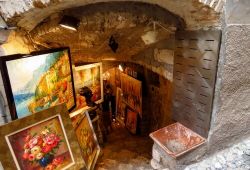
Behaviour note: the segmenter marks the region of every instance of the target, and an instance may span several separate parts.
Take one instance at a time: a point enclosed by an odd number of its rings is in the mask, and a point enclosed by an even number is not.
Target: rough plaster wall
[[[226,8],[225,15],[226,21],[223,27],[223,36],[221,48],[220,60],[218,66],[218,70],[216,88],[210,134],[208,140],[209,150],[211,153],[229,146],[241,139],[250,136],[250,85],[250,57],[250,20],[248,15],[242,16],[241,12],[245,13],[245,14],[250,12],[250,1],[246,0],[239,1],[237,0],[228,0],[226,3]]]
[[[216,116],[212,125],[212,134],[210,137],[210,146],[218,148],[218,144],[222,144],[226,142],[234,142],[234,140],[240,137],[244,137],[246,135],[250,135],[250,93],[250,57],[249,59],[250,53],[250,36],[250,26],[242,26],[244,25],[234,26],[232,25],[225,28],[226,33],[225,38],[225,54],[224,67],[221,73],[220,101],[220,107],[218,111],[215,116]],[[217,145],[213,144],[217,143]]]
[[[167,79],[172,82],[173,78],[173,53],[170,53],[171,50],[172,52],[174,49],[175,39],[173,34],[169,39],[164,40],[157,43],[153,46],[145,50],[137,55],[131,57],[131,62],[137,63],[156,73],[157,73]],[[169,53],[161,52],[161,51],[165,51],[168,50],[169,52]],[[161,59],[166,59],[165,61]]]

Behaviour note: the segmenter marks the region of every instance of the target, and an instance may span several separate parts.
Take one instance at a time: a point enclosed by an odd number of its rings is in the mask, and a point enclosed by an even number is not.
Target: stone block
[[[226,23],[229,24],[250,24],[250,19],[249,15],[250,11],[250,1],[248,0],[227,0],[226,2],[225,11]]]
[[[156,61],[168,64],[173,65],[174,59],[174,52],[173,50],[165,49],[155,49],[154,52],[154,58]]]

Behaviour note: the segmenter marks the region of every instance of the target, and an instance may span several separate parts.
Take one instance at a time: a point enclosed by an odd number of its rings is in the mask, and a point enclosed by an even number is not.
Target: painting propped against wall
[[[130,76],[123,73],[121,73],[121,87],[123,94],[123,98],[124,102],[130,106],[133,109],[140,114],[141,118],[142,116],[142,85],[141,81],[137,80]]]
[[[136,134],[137,132],[137,113],[128,108],[127,110],[126,119],[126,124],[125,122],[126,127],[132,134]]]
[[[125,104],[122,100],[122,90],[118,87],[117,86],[116,99],[116,118],[119,120],[124,123],[125,115],[125,109],[126,105]]]
[[[79,145],[75,145],[77,142],[68,112],[66,107],[64,103],[63,105],[59,105],[40,112],[37,114],[33,114],[17,120],[5,125],[0,127],[0,148],[1,146],[0,155],[0,159],[2,163],[4,169],[18,169],[23,170],[34,169],[38,170],[51,169],[58,170],[71,168],[76,169],[81,169],[84,165],[83,159],[78,156],[80,153],[79,149]]]
[[[79,89],[85,86],[91,89],[92,93],[93,93],[92,100],[93,101],[98,104],[99,102],[100,104],[103,100],[103,87],[102,68],[102,63],[94,63],[96,64],[91,64],[75,67],[74,72],[74,86],[75,84],[77,102],[76,109],[80,109],[85,110],[88,108],[86,102],[85,97],[79,95]]]
[[[100,146],[99,146],[97,138],[93,128],[93,126],[87,111],[83,111],[71,118],[72,121],[74,126],[76,135],[80,146],[83,159],[85,163],[86,168],[89,170],[93,170],[95,166],[95,164],[98,158],[100,151]]]
[[[75,105],[75,96],[74,91],[73,76],[71,64],[70,53],[68,48],[61,49],[57,49],[44,52],[32,53],[34,54],[23,56],[19,56],[5,57],[1,58],[3,66],[2,72],[5,80],[5,88],[12,116],[12,119],[22,118],[33,113],[35,113],[56,105],[63,103],[66,103],[68,110],[71,110]]]

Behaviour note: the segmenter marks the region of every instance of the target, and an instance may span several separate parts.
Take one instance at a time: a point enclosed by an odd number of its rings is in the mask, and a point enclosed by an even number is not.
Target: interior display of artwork
[[[74,80],[77,102],[76,109],[81,109],[85,110],[88,108],[84,97],[79,95],[79,89],[85,86],[89,87],[92,91],[93,94],[92,99],[95,103],[101,103],[103,100],[103,87],[102,68],[102,63],[94,63],[96,64],[92,64],[75,67],[74,72]]]
[[[5,85],[5,88],[13,120],[14,119],[21,118],[26,116],[43,110],[48,108],[65,102],[69,111],[75,106],[75,95],[73,86],[73,75],[71,66],[71,62],[70,53],[68,48],[64,48],[62,49],[58,49],[33,53],[29,55],[21,55],[1,57],[2,65],[2,69],[1,69]]]
[[[137,130],[137,116],[138,114],[130,109],[128,108],[127,107],[126,121],[125,125],[126,127],[131,133],[136,134]]]
[[[142,116],[142,85],[141,81],[138,80],[133,78],[130,76],[123,73],[121,73],[121,87],[123,94],[123,100],[133,109],[140,114],[141,118]]]
[[[126,106],[124,102],[123,104],[122,97],[122,90],[118,87],[117,86],[116,99],[116,119],[120,120],[120,122],[124,122],[125,116],[125,108]]]
[[[3,168],[7,170],[10,169],[22,169],[20,170],[34,169],[38,170],[51,169],[58,170],[72,168],[81,169],[84,165],[83,160],[76,156],[80,154],[78,145],[72,145],[72,143],[77,142],[77,138],[75,137],[73,128],[68,113],[66,105],[62,104],[42,111],[37,114],[33,114],[29,116],[22,118],[0,127],[0,132],[1,136],[0,143],[1,150],[0,151],[0,159],[2,162]]]
[[[94,131],[91,120],[90,119],[87,110],[86,112],[82,112],[72,117],[75,130],[79,145],[80,145],[82,156],[83,158],[87,169],[90,170],[94,169],[94,167],[100,152],[100,147],[98,143],[97,138]]]

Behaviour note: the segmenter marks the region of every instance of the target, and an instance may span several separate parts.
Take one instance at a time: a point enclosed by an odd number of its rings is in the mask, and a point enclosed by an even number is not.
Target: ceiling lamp
[[[63,16],[63,17],[60,22],[59,25],[67,29],[74,30],[72,31],[77,31],[78,25],[79,27],[80,20],[74,17],[70,16]]]

